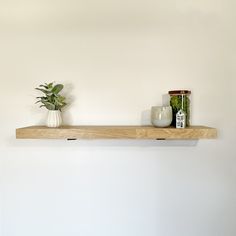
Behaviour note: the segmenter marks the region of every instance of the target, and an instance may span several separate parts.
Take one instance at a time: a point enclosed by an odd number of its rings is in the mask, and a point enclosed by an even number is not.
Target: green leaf
[[[44,87],[42,88],[48,89],[48,88],[47,84],[43,85],[39,85],[39,87]]]
[[[62,90],[64,86],[62,84],[59,84],[55,85],[51,91],[52,93],[57,94]]]
[[[53,82],[52,82],[46,85],[49,87],[47,88],[52,89],[53,87]]]
[[[47,102],[42,102],[46,107],[48,110],[55,110],[55,108],[56,108],[54,104]]]
[[[40,91],[46,94],[50,94],[51,92],[47,90],[38,88],[35,88],[35,89]]]

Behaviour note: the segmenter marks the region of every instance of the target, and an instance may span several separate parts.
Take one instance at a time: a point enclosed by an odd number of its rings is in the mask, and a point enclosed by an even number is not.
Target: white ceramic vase
[[[170,125],[172,121],[172,107],[170,106],[153,106],[151,110],[151,121],[153,125],[153,126],[158,127],[166,127],[170,126]]]
[[[57,110],[49,110],[48,112],[47,123],[47,127],[56,128],[56,127],[60,127],[62,124],[62,120],[61,111]]]

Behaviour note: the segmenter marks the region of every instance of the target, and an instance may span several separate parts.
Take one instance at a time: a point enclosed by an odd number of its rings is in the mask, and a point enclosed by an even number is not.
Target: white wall
[[[234,98],[235,90],[235,38],[235,0],[198,0],[190,1],[178,0],[119,1],[93,0],[86,1],[20,0],[0,0],[0,108],[0,236],[74,236],[207,236],[236,236],[236,175],[235,124],[236,108]],[[218,127],[220,137],[216,140],[201,140],[197,143],[190,142],[122,141],[81,141],[15,140],[15,128],[42,123],[46,114],[46,110],[40,110],[34,103],[37,92],[33,89],[41,83],[55,81],[64,83],[71,103],[64,113],[67,124],[139,124],[148,122],[147,115],[151,106],[161,104],[163,95],[170,89],[187,88],[192,90],[192,123]]]

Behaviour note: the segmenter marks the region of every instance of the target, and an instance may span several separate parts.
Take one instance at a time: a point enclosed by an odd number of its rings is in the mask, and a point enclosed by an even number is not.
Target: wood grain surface
[[[214,128],[202,126],[194,126],[188,127],[184,129],[177,129],[173,127],[163,128],[158,128],[151,126],[64,126],[57,128],[50,128],[43,126],[32,126],[16,129],[16,138],[19,139],[169,139],[173,140],[184,139],[213,139],[217,138],[217,130]]]

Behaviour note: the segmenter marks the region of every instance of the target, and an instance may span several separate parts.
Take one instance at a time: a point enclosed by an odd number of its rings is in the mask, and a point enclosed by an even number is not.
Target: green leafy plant
[[[171,96],[170,104],[172,108],[173,112],[173,116],[172,125],[175,126],[176,124],[176,115],[179,110],[182,109],[182,98],[183,100],[183,110],[185,111],[186,115],[186,122],[188,127],[190,124],[190,100],[188,96],[183,96],[183,99],[181,95],[173,95],[175,96]]]
[[[41,103],[40,107],[44,107],[48,109],[49,110],[61,110],[67,103],[65,102],[66,98],[65,97],[60,95],[59,93],[61,92],[64,87],[62,84],[57,84],[55,86],[53,82],[48,84],[46,83],[42,85],[39,85],[39,87],[35,89],[40,91],[45,95],[36,98],[38,99],[36,103]]]

